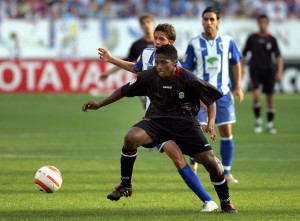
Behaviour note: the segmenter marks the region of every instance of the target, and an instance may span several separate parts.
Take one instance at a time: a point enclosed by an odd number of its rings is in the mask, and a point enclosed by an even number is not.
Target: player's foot
[[[125,187],[120,184],[116,186],[114,191],[113,191],[109,194],[107,196],[108,199],[118,201],[122,196],[129,197],[127,196],[131,197],[132,193],[132,187],[128,188],[130,187]]]
[[[225,174],[225,176],[227,180],[227,182],[236,183],[238,183],[238,180],[234,178],[232,174]]]
[[[198,164],[199,163],[194,162],[196,163],[191,164],[191,162],[189,165],[194,172],[196,174],[197,174]]]
[[[258,134],[263,132],[263,128],[261,124],[256,124],[255,128],[254,129],[254,133],[257,133]]]
[[[225,213],[237,213],[238,212],[233,205],[234,204],[228,204],[221,206],[222,212]]]
[[[276,134],[277,132],[277,130],[273,127],[268,127],[267,130],[268,133],[271,134]]]
[[[218,205],[213,201],[205,201],[203,206],[201,210],[201,212],[214,212],[218,210]]]

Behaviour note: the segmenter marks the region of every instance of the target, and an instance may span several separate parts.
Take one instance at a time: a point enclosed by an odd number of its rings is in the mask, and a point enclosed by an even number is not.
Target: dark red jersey
[[[271,34],[263,35],[256,33],[250,35],[247,40],[245,47],[242,52],[244,57],[249,52],[251,52],[251,56],[249,64],[251,68],[269,69],[273,67],[273,56],[277,57],[281,56],[279,48],[276,40]]]
[[[215,87],[208,83],[201,80],[187,70],[177,67],[176,72],[176,76],[170,79],[161,78],[157,73],[157,69],[155,68],[140,73],[135,80],[123,86],[121,90],[123,95],[127,97],[140,96],[148,96],[151,102],[150,106],[147,110],[145,117],[150,118],[166,117],[173,118],[182,118],[193,117],[197,115],[200,108],[200,100],[208,106],[223,96]]]

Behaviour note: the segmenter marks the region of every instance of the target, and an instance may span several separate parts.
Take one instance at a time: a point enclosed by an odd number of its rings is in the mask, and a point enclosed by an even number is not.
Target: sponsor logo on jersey
[[[211,57],[207,59],[207,62],[212,65],[217,61],[220,60],[216,57]]]
[[[163,85],[163,89],[172,89],[172,86],[167,86]]]
[[[183,99],[185,96],[184,92],[179,92],[179,99]]]

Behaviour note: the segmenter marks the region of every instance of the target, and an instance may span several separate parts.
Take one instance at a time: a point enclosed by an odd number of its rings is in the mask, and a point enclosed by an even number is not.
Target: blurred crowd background
[[[273,20],[281,21],[290,18],[300,18],[300,0],[1,0],[0,5],[0,19],[25,19],[29,20],[46,19],[67,19],[78,18],[83,19],[87,18],[102,19],[129,18],[138,16],[143,12],[153,13],[156,18],[191,18],[200,17],[204,9],[208,6],[215,6],[221,13],[221,18],[253,18],[260,14],[267,14]]]

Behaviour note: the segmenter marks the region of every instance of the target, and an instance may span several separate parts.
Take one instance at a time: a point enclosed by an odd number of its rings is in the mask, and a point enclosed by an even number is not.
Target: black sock
[[[120,163],[121,161],[121,185],[127,187],[131,187],[131,180],[133,169],[134,163],[136,159],[137,151],[138,150],[125,150],[123,146],[121,158]]]
[[[261,117],[261,107],[259,103],[257,105],[256,103],[253,107],[253,110],[255,118],[257,119]]]
[[[267,120],[268,122],[272,122],[274,120],[275,110],[273,109],[268,109],[267,114]]]
[[[230,204],[230,200],[228,184],[226,179],[224,175],[220,176],[222,177],[210,177],[211,180],[213,184],[219,198],[221,203],[221,207],[225,205]]]

